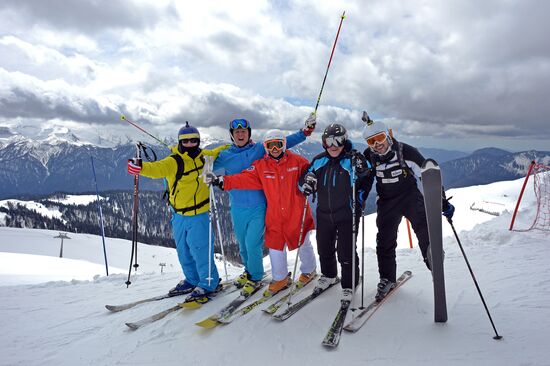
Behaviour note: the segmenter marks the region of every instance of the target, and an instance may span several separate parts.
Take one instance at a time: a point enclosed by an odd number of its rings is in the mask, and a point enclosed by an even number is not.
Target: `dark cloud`
[[[97,33],[109,29],[119,29],[123,28],[140,29],[152,27],[159,22],[171,18],[177,17],[177,13],[172,5],[164,9],[160,10],[156,7],[146,4],[141,4],[123,0],[80,0],[76,1],[54,0],[43,1],[39,0],[5,0],[1,2],[4,9],[9,9],[23,16],[26,22],[44,24],[50,27],[63,30],[67,29],[87,33]]]
[[[41,94],[17,87],[13,87],[6,95],[0,97],[0,115],[6,119],[19,118],[29,118],[46,120],[55,119],[92,123],[109,124],[119,120],[120,113],[109,108],[104,108],[96,101],[92,99],[80,99],[58,94],[54,95],[50,92]]]

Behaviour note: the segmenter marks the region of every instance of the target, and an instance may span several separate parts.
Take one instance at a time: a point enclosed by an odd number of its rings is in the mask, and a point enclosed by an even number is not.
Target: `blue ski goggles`
[[[236,129],[240,128],[244,129],[251,128],[249,122],[245,119],[235,119],[230,122],[230,129]]]

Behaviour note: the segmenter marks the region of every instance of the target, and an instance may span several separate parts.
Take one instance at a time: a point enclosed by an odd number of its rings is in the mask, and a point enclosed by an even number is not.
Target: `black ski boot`
[[[382,278],[377,286],[377,295],[376,293],[375,298],[378,302],[381,301],[395,286],[395,282],[393,282],[385,278]]]

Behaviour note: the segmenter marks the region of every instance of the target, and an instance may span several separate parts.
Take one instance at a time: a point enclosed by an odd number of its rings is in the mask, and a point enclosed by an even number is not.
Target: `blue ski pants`
[[[254,281],[260,281],[264,275],[263,258],[264,235],[265,229],[265,222],[266,206],[259,206],[252,208],[231,208],[231,215],[233,223],[235,235],[239,245],[240,255],[246,271],[250,274],[250,279]]]
[[[174,213],[171,221],[174,239],[176,243],[178,257],[185,277],[186,281],[195,286],[201,287],[208,292],[212,291],[217,287],[219,280],[219,275],[214,260],[214,234],[210,244],[212,247],[210,257],[208,244],[209,234],[209,220],[208,213],[204,213],[193,216],[185,216]],[[208,280],[209,276],[213,279]]]

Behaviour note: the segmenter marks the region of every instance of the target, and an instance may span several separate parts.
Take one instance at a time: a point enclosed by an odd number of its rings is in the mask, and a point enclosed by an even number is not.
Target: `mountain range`
[[[11,136],[0,143],[0,199],[19,197],[42,196],[57,192],[73,193],[94,192],[95,188],[91,160],[93,158],[99,191],[132,190],[133,181],[126,171],[127,159],[135,156],[135,145],[128,143],[107,148],[79,142],[77,138],[51,138],[44,140],[35,140],[19,136]],[[440,162],[446,188],[462,187],[518,178],[524,176],[532,159],[545,164],[550,163],[550,152],[540,151],[512,152],[494,148],[481,149],[469,154],[465,152],[436,149],[419,148],[425,157],[430,157]],[[309,159],[321,152],[321,143],[314,141],[305,141],[293,150]],[[143,190],[164,190],[161,180],[142,179],[139,186]],[[168,149],[162,145],[151,147],[160,159],[168,155]],[[219,145],[224,142],[217,140],[210,140],[206,147]],[[361,151],[367,146],[363,144],[356,144],[356,148]]]

